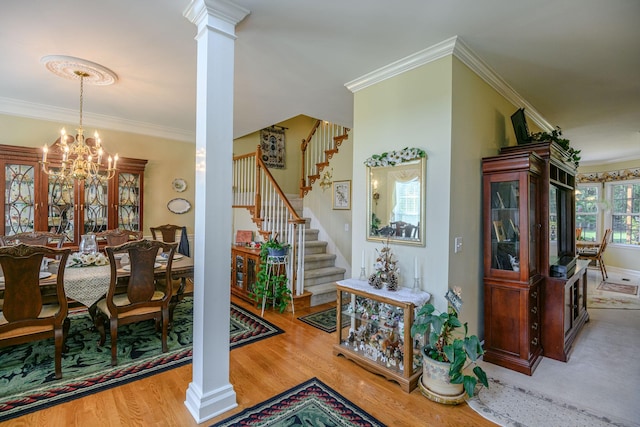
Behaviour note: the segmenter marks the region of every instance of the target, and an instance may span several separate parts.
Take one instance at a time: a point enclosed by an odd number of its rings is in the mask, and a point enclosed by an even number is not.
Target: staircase
[[[262,161],[260,147],[256,152],[234,157],[233,188],[233,207],[249,209],[259,232],[265,238],[273,234],[280,236],[280,241],[287,243],[294,249],[287,269],[288,285],[294,297],[303,297],[311,293],[310,307],[336,300],[335,281],[343,280],[346,269],[335,266],[336,255],[327,253],[328,242],[318,240],[319,230],[310,228],[310,219],[302,218],[303,198],[312,188],[313,182],[318,179],[321,171],[329,165],[329,160],[338,152],[338,148],[348,137],[349,129],[321,121],[317,121],[301,148],[302,162],[300,196],[285,195],[267,168]]]
[[[304,231],[304,255],[303,259],[304,279],[304,290],[311,293],[311,305],[312,307],[336,300],[336,296],[335,281],[343,280],[346,269],[335,266],[336,255],[327,253],[328,242],[324,241],[318,240],[319,230],[311,228],[309,218],[305,218]],[[296,210],[301,209],[297,212],[302,216],[302,198],[295,196],[288,196],[289,200]]]

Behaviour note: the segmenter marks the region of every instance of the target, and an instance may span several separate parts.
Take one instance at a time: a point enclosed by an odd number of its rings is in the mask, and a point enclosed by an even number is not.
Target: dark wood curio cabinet
[[[233,245],[231,251],[231,293],[250,302],[256,302],[253,297],[255,284],[260,270],[260,249],[256,249],[243,246]]]
[[[484,360],[530,375],[542,356],[541,336],[541,320],[540,289],[543,278],[541,271],[541,219],[540,200],[543,163],[541,158],[532,153],[516,154],[483,159],[484,234],[484,261],[485,350]]]
[[[66,235],[67,239],[65,245],[78,246],[80,235],[118,228],[135,231],[142,231],[143,196],[145,160],[129,158],[119,158],[116,175],[110,180],[94,178],[83,181],[67,180],[44,173],[39,162],[43,156],[39,148],[0,145],[0,179],[4,187],[4,202],[1,207],[4,219],[2,235],[11,235],[24,232],[39,231],[49,231]],[[50,154],[49,159],[53,169],[61,160]]]
[[[586,265],[575,260],[575,165],[565,151],[554,142],[541,142],[502,148],[500,155],[483,159],[484,247],[485,360],[531,376],[543,355],[566,362],[577,333],[588,319],[586,308]]]

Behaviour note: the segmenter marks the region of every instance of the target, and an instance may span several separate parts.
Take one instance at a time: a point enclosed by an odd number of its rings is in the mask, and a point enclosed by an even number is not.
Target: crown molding
[[[454,36],[430,47],[375,70],[345,84],[345,87],[353,93],[418,67],[450,55],[454,55],[495,90],[518,108],[525,108],[525,114],[544,131],[550,131],[555,129],[540,113],[519,94],[500,76],[466,45],[460,37]]]
[[[83,112],[83,124],[98,127],[103,129],[107,129],[151,136],[168,139],[194,143],[195,141],[195,131],[190,131],[182,129],[160,126],[148,123],[130,120],[104,115]],[[47,105],[32,103],[24,101],[0,97],[0,113],[15,116],[49,121],[65,123],[76,123],[78,120],[78,111],[76,110],[54,107]]]
[[[345,84],[347,89],[354,93],[365,88],[421,66],[452,54],[457,37],[453,37],[435,45],[396,61],[364,75]]]
[[[519,94],[498,74],[466,45],[462,39],[457,38],[453,53],[456,57],[506,99],[517,107],[525,109],[525,114],[543,130],[549,132],[555,129],[540,113]]]

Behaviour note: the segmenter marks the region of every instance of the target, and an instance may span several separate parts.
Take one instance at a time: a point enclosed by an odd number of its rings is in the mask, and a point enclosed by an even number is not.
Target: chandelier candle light
[[[105,153],[98,132],[94,132],[94,138],[85,138],[83,126],[83,94],[85,82],[97,85],[109,85],[117,81],[117,76],[110,70],[98,64],[77,58],[65,56],[45,56],[41,60],[50,71],[59,76],[71,79],[80,80],[80,97],[79,124],[76,137],[67,134],[64,127],[61,131],[60,139],[50,147],[45,144],[43,148],[43,154],[41,163],[42,169],[46,174],[68,179],[85,180],[89,178],[110,179],[114,177],[117,167],[118,157],[117,153],[114,157],[108,156],[106,170],[102,164]],[[61,153],[61,159],[60,166],[51,167],[48,158],[49,151],[55,148]]]

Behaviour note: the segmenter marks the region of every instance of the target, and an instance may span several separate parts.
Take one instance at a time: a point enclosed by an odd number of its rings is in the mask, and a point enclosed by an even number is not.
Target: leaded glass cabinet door
[[[118,227],[125,230],[140,231],[141,229],[140,213],[141,209],[140,200],[141,187],[140,182],[140,174],[134,173],[122,172],[118,174],[118,195],[119,203],[117,206]]]
[[[103,232],[108,228],[108,181],[103,173],[97,176],[88,178],[84,184],[84,195],[83,234]]]
[[[63,234],[65,234],[69,242],[74,242],[75,224],[75,212],[76,202],[74,181],[53,175],[48,175],[48,215],[47,219],[48,227],[48,231]]]
[[[31,232],[35,230],[34,225],[37,207],[35,193],[36,192],[35,181],[36,175],[35,164],[20,164],[6,163],[4,172],[5,180],[5,204],[4,208],[5,216],[5,226],[4,235],[11,235],[26,232]]]

